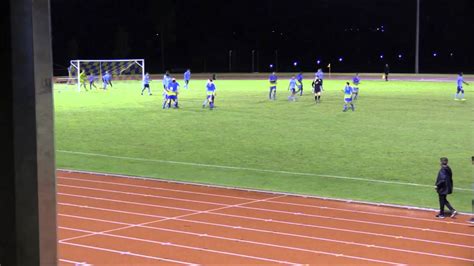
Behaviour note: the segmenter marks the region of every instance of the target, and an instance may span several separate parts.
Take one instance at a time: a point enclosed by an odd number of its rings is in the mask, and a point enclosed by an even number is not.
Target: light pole
[[[232,72],[232,50],[229,50],[229,72]]]
[[[275,50],[275,69],[278,73],[278,50]]]
[[[418,74],[419,72],[419,51],[420,33],[420,0],[417,0],[416,22],[416,35],[415,60],[415,73]]]
[[[251,65],[252,73],[255,72],[255,50],[252,50],[252,60]]]

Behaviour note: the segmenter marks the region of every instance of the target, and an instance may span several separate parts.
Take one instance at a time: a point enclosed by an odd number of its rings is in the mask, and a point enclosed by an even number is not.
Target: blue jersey
[[[296,83],[296,79],[290,79],[289,89],[296,89],[297,85]]]
[[[301,73],[297,75],[296,79],[300,82],[303,80],[303,76]]]
[[[106,73],[103,78],[105,80],[103,81],[109,82],[111,79],[111,75],[108,73]]]
[[[276,83],[278,79],[277,75],[273,74],[272,73],[269,77],[270,84],[271,83]]]
[[[88,78],[89,82],[91,83],[95,81],[96,79],[97,78],[93,75],[89,75]]]
[[[351,86],[347,85],[346,85],[344,89],[344,98],[350,98],[352,97],[353,89]]]
[[[463,84],[463,76],[458,76],[457,81],[457,87],[462,88]]]
[[[206,86],[207,93],[208,95],[216,93],[215,92],[216,88],[214,83],[208,82]]]
[[[356,75],[353,79],[353,84],[355,85],[359,85],[360,81],[360,78],[357,76]]]
[[[162,83],[163,83],[164,87],[168,88],[169,82],[170,84],[171,79],[169,75],[164,75]]]
[[[148,74],[146,74],[143,78],[143,83],[144,85],[148,85],[150,82],[150,78]]]
[[[324,76],[324,73],[321,71],[317,71],[315,75],[317,75],[315,76],[322,80]]]
[[[191,76],[191,72],[190,71],[186,71],[184,74],[184,80],[190,80]]]
[[[178,93],[179,83],[177,82],[170,82],[168,86],[168,90],[172,95],[176,95]]]

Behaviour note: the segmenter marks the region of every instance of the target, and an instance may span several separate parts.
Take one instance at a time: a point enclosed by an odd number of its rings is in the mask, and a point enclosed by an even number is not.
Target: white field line
[[[85,262],[80,262],[64,259],[59,259],[60,262],[63,262],[73,264],[75,266],[92,266],[92,265]]]
[[[152,230],[158,230],[176,233],[178,233],[196,236],[204,238],[209,238],[229,241],[263,246],[282,249],[286,249],[295,251],[312,253],[315,254],[320,254],[338,257],[343,257],[353,259],[387,264],[392,265],[400,265],[397,263],[380,260],[342,254],[329,252],[292,247],[259,242],[245,240],[239,239],[215,236],[206,234],[202,234],[186,232],[177,230],[157,228],[153,227],[145,226],[140,226],[140,227]],[[223,253],[231,255],[244,257],[266,261],[294,265],[299,263],[282,261],[278,260],[260,257],[256,257],[248,255],[223,251],[219,251],[211,249],[206,248],[205,250],[209,252]],[[157,241],[146,239],[125,236],[107,233],[100,234],[102,235],[138,241],[159,244],[163,244],[164,242]],[[166,243],[172,246],[184,247],[179,244],[170,243]],[[75,230],[77,229],[65,227],[60,227],[62,229],[71,230]],[[190,248],[197,249],[201,248],[195,247]],[[126,224],[124,223],[116,223],[119,224]],[[90,220],[96,220],[95,218]],[[113,221],[108,223],[114,223]],[[80,228],[79,231],[83,231]],[[81,218],[84,219],[89,219],[87,218]]]
[[[81,244],[71,243],[59,241],[59,244],[68,245],[79,247],[96,250],[125,255],[144,258],[156,260],[166,262],[181,264],[186,265],[197,265],[195,264],[181,261],[168,259],[152,256],[124,251],[112,249],[98,247],[96,246],[85,245]],[[74,231],[85,233],[89,233],[90,231],[74,229]],[[60,229],[67,230],[66,228],[59,227]]]
[[[218,211],[224,209],[241,206],[247,204],[269,200],[279,198],[285,196],[278,196],[274,197],[263,199],[237,204],[211,209],[202,211],[190,210],[191,213],[186,214],[173,217],[165,218],[143,223],[137,224],[130,226],[108,230],[97,233],[91,234],[93,235],[107,233],[120,230],[125,229],[132,227],[142,226],[150,224],[164,221],[171,220],[178,218],[182,218],[194,215],[213,212],[214,211]],[[73,237],[65,239],[62,241],[66,241],[87,237],[91,235],[89,235],[83,235],[81,236]],[[88,198],[94,198],[94,197],[81,196],[79,197]],[[116,202],[121,202],[126,203],[126,201],[118,201]],[[149,206],[154,206],[151,204],[145,204]],[[97,199],[102,199],[100,198],[95,198]],[[68,195],[70,194],[66,194],[64,195]],[[60,194],[62,193],[57,193]]]
[[[474,235],[461,233],[450,231],[416,227],[392,224],[383,223],[343,218],[320,215],[312,214],[308,214],[297,212],[292,212],[276,210],[265,208],[250,207],[241,205],[246,204],[250,204],[250,202],[245,203],[232,205],[226,204],[213,204],[215,205],[224,206],[221,208],[241,208],[259,211],[268,212],[279,213],[291,215],[302,216],[316,218],[321,218],[325,219],[359,223],[391,227],[434,232],[453,235],[460,235],[474,237]],[[133,201],[113,200],[106,198],[102,198],[92,197],[74,194],[62,193],[57,193],[60,195],[64,195],[81,197],[102,200],[107,200],[141,205],[150,206],[155,206],[164,207],[166,206],[152,204],[142,203]],[[79,187],[75,186],[76,188],[80,188],[84,190],[89,190],[107,192],[130,195],[126,192],[119,192],[111,190],[96,189],[92,188],[84,187]],[[198,203],[212,205],[213,203],[202,201],[198,201],[175,198],[167,197],[165,198],[170,199],[177,201]],[[180,208],[188,211],[195,211],[197,210],[186,209]],[[260,202],[264,200],[257,200],[254,202]],[[287,197],[285,196],[278,196],[281,197]],[[63,186],[62,184],[57,186]],[[174,208],[173,206],[168,208]]]
[[[123,239],[136,241],[149,243],[162,245],[193,250],[204,252],[214,253],[251,259],[282,264],[293,265],[297,265],[298,263],[291,262],[260,257],[231,252],[221,251],[210,249],[191,246],[182,245],[168,242],[163,242],[132,237],[123,236],[114,234],[106,233],[100,233],[100,235]],[[60,227],[58,228],[65,230],[75,231],[92,234],[95,232],[85,230],[66,227]],[[60,244],[73,244],[68,242],[64,242],[64,240],[60,240]],[[136,253],[131,253],[126,251],[122,254],[130,255]]]
[[[356,210],[351,209],[347,209],[332,207],[311,205],[305,204],[287,202],[277,201],[268,201],[266,202],[278,204],[319,209],[340,211],[345,212],[356,213],[396,218],[403,219],[415,220],[432,222],[436,223],[451,224],[465,226],[469,226],[469,224],[450,221],[449,222],[435,219],[431,219],[414,217],[398,215]],[[72,180],[77,181],[94,183],[101,184],[107,184],[126,187],[130,187],[146,189],[166,191],[182,193],[196,195],[200,195],[217,197],[244,200],[251,200],[252,198],[225,195],[209,193],[197,192],[189,190],[182,190],[165,188],[157,187],[153,187],[138,185],[123,183],[92,180],[81,178],[75,178],[69,177],[57,176],[58,179]]]
[[[389,238],[421,242],[432,244],[452,246],[472,249],[474,246],[435,241],[428,240],[394,235],[390,235],[356,230],[344,229],[333,227],[322,226],[288,222],[276,220],[270,220],[258,218],[234,215],[221,214],[221,216],[250,220],[257,221],[262,221],[268,223],[276,223],[294,226],[308,227],[313,228],[359,234]],[[227,228],[239,229],[251,231],[265,231],[272,234],[292,235],[296,237],[311,238],[311,236],[294,234],[274,231],[270,231],[258,229],[239,226],[234,226],[222,224],[218,224],[196,220],[180,219],[174,219],[174,220],[192,223],[208,225]],[[147,217],[158,218],[169,218],[164,216],[119,210],[95,207],[65,203],[57,203],[60,205],[83,209],[99,210],[100,211]]]
[[[386,250],[390,251],[410,253],[412,254],[448,258],[474,262],[474,260],[470,260],[465,258],[453,256],[430,253],[389,247],[362,243],[339,240],[317,237],[313,237],[284,233],[276,233],[284,236],[305,238],[314,240],[330,242],[347,245],[352,245],[367,248],[372,248]],[[286,246],[261,242],[224,237],[202,233],[197,233],[186,231],[150,226],[139,226],[142,228],[157,230],[181,234],[191,235],[201,237],[206,237],[216,239],[241,242],[242,243],[247,243],[261,245],[270,245],[285,249],[310,252],[311,250],[289,246]],[[120,225],[131,225],[131,224],[109,220],[99,219],[81,216],[62,214],[58,214],[61,216],[77,219],[87,220]],[[268,233],[273,234],[273,232],[265,230],[253,229],[252,231],[263,233]],[[243,227],[233,227],[233,229],[243,230]]]
[[[239,170],[259,172],[264,172],[278,174],[296,175],[305,176],[322,177],[339,179],[352,180],[362,181],[366,182],[387,184],[396,185],[413,186],[431,188],[435,187],[431,185],[394,181],[381,180],[377,179],[373,179],[357,177],[352,177],[331,175],[321,174],[307,173],[278,170],[263,169],[243,167],[231,166],[227,166],[206,164],[186,162],[175,161],[154,159],[138,158],[133,157],[117,156],[94,153],[72,151],[62,150],[57,150],[57,152],[64,153],[89,156],[101,157],[117,159],[128,160],[151,162],[184,165],[202,167],[213,168],[226,169]],[[455,190],[473,192],[473,189],[455,188]]]

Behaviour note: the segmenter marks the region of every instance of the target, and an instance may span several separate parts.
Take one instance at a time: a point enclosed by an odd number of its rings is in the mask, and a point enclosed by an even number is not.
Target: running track
[[[435,220],[433,212],[379,206],[286,195],[211,187],[152,180],[62,171],[57,171],[59,242],[60,265],[108,265],[167,264],[171,265],[210,264],[268,264],[401,265],[405,264],[446,265],[474,265],[474,227],[467,223],[469,216],[460,214],[456,219]]]

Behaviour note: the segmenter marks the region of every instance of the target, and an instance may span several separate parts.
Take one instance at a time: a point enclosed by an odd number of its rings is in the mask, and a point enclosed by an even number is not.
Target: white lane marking
[[[186,265],[195,265],[197,264],[175,260],[167,259],[159,257],[152,256],[136,253],[126,251],[111,249],[98,247],[96,246],[86,245],[74,243],[65,242],[60,240],[59,244],[69,245],[79,247],[96,250],[102,251],[119,254],[122,255],[126,255],[144,258],[156,260],[161,261],[174,263]],[[75,229],[74,231],[75,231],[86,233],[91,231],[82,230],[79,230]],[[58,227],[61,229],[67,230],[64,228]]]
[[[391,262],[380,260],[348,255],[322,251],[291,247],[259,242],[215,236],[206,234],[187,233],[182,231],[144,226],[144,228],[154,230],[159,230],[171,232],[176,233],[182,233],[202,237],[211,238],[236,242],[265,246],[274,248],[287,249],[295,251],[306,252],[316,254],[320,254],[332,256],[341,257],[366,261],[382,263],[392,265],[398,265],[398,263]],[[223,251],[219,251],[211,249],[204,249],[210,252],[223,253],[231,255],[246,257],[265,261],[295,265],[298,263],[277,260],[260,257],[256,257],[242,254]],[[165,243],[163,242],[151,240],[133,237],[129,237],[125,236],[107,233],[103,233],[102,235],[113,237],[128,239],[137,241],[153,243],[160,244]],[[185,247],[179,244],[165,242],[169,245],[174,246]],[[75,228],[59,227],[62,229],[76,230]],[[191,247],[194,249],[202,249],[197,247]],[[77,229],[80,231],[83,231],[81,229]]]
[[[290,246],[286,246],[261,242],[239,239],[219,236],[215,235],[207,234],[203,234],[186,231],[150,226],[140,226],[140,227],[153,230],[158,230],[182,234],[218,239],[223,240],[234,241],[259,245],[270,246],[279,248],[300,251],[311,252],[313,251],[303,248],[299,248]],[[438,257],[452,259],[474,262],[474,260],[472,260],[460,257],[445,255],[423,252],[402,249],[376,245],[370,244],[364,244],[355,242],[351,242],[339,240],[316,237],[306,237],[305,238],[322,241],[331,242],[348,245],[353,245],[357,246],[375,248],[399,252],[411,253],[414,254],[421,255]],[[81,216],[70,215],[64,214],[59,214],[62,216],[78,219],[88,220],[114,224],[121,225],[131,225],[131,224],[109,220],[99,219]],[[254,230],[260,232],[267,233],[271,233],[270,231],[262,230]],[[285,234],[288,236],[296,236],[291,234]],[[241,230],[240,226],[239,228],[234,228]]]
[[[285,211],[275,210],[264,208],[260,208],[244,206],[242,205],[247,204],[252,204],[249,202],[245,203],[232,205],[224,204],[215,204],[218,205],[223,206],[222,209],[225,209],[234,207],[266,212],[281,213],[283,214],[294,215],[309,217],[343,221],[350,222],[367,224],[391,227],[401,228],[413,230],[420,230],[425,231],[436,232],[441,234],[460,235],[465,236],[474,237],[474,235],[444,230],[438,230],[434,229],[400,225],[358,220],[320,215],[313,214],[309,214],[297,213]],[[148,206],[154,206],[165,207],[165,206],[132,201],[116,200],[105,198],[92,197],[88,196],[74,194],[64,193],[57,193],[60,195],[64,195],[80,197],[101,200],[113,201]],[[176,198],[173,200],[187,202],[192,202],[196,203],[196,201],[190,201],[183,199]],[[192,209],[180,208],[178,209],[189,211],[197,211]],[[101,189],[97,189],[84,187],[83,189],[96,190],[101,191]],[[264,201],[265,200],[257,200],[253,203]],[[117,192],[113,193],[119,193],[126,194],[128,193]],[[284,196],[280,196],[275,198],[286,197]]]
[[[162,245],[193,250],[201,251],[212,253],[227,255],[257,260],[270,262],[282,264],[293,265],[298,264],[296,263],[279,260],[270,259],[266,258],[253,256],[230,252],[221,251],[210,249],[191,246],[183,245],[167,242],[163,242],[132,237],[118,235],[107,233],[101,233],[101,235],[112,237],[143,242]],[[66,227],[59,227],[60,229],[67,230],[82,232],[87,233],[88,231],[91,235],[95,232],[86,230]],[[122,251],[120,254],[133,255],[137,253],[131,253],[127,251]],[[61,239],[60,244],[69,244],[78,245],[69,242],[65,242]]]
[[[333,207],[319,206],[304,204],[287,202],[277,201],[268,201],[266,202],[279,204],[321,209],[328,210],[333,210],[345,212],[366,214],[380,216],[391,217],[414,220],[427,221],[437,223],[459,225],[464,227],[469,226],[469,224],[457,222],[448,222],[441,220],[406,216],[373,212],[350,209],[337,208]],[[154,190],[168,191],[188,194],[209,196],[227,198],[243,200],[252,200],[252,198],[233,196],[218,194],[199,192],[187,190],[170,189],[168,188],[154,187],[138,185],[126,183],[114,182],[91,180],[83,178],[75,178],[71,177],[57,176],[58,179],[72,180],[77,181],[94,183],[101,184],[107,184],[119,186],[140,188]],[[112,174],[111,177],[115,177]],[[142,178],[138,181],[142,181]],[[151,181],[157,181],[156,179]],[[304,198],[304,196],[299,196]],[[139,180],[132,180],[135,181]]]

